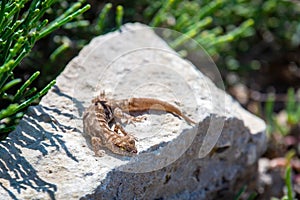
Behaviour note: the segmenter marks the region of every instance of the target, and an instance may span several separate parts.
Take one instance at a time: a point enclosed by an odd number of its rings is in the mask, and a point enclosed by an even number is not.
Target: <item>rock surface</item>
[[[218,88],[191,63],[181,58],[160,38],[150,28],[137,23],[124,25],[121,32],[117,31],[94,39],[68,65],[58,78],[56,86],[44,97],[39,105],[30,108],[18,126],[0,146],[0,196],[4,199],[113,199],[182,199],[210,199],[233,196],[245,183],[249,186],[256,181],[257,160],[266,148],[265,123],[243,109],[230,97]],[[169,113],[151,111],[145,114],[148,120],[135,125],[126,125],[125,129],[135,135],[138,139],[137,146],[139,153],[136,157],[122,157],[107,151],[103,157],[95,157],[88,138],[82,129],[82,116],[84,109],[90,105],[90,100],[104,90],[109,98],[152,97],[167,101],[178,106],[181,110],[199,123],[197,126],[190,126],[183,120]]]

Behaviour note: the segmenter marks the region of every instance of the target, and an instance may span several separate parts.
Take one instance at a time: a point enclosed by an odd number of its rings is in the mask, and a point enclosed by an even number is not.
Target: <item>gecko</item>
[[[133,136],[125,131],[125,130],[117,120],[125,119],[127,123],[131,123],[140,122],[147,119],[145,116],[134,116],[130,115],[130,112],[140,112],[149,110],[166,111],[182,118],[191,125],[197,123],[185,115],[175,106],[167,102],[158,99],[150,98],[134,98],[115,100],[106,98],[104,92],[92,100],[92,104],[85,111],[83,115],[83,126],[84,130],[90,137],[92,146],[96,156],[103,156],[105,151],[102,149],[104,148],[108,149],[112,152],[119,155],[132,156],[138,153],[135,143],[138,140]]]

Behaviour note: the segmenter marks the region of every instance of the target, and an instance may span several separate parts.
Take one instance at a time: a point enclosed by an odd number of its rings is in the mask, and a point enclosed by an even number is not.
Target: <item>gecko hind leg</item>
[[[121,132],[124,136],[128,136],[136,141],[138,141],[138,139],[130,134],[129,135],[123,127],[122,127],[120,123],[116,123],[114,127],[114,132],[117,133]]]

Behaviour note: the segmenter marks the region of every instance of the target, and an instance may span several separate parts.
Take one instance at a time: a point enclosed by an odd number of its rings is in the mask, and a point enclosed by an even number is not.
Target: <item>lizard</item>
[[[135,117],[129,114],[132,112],[140,112],[148,110],[166,111],[182,118],[190,124],[195,124],[197,123],[185,115],[175,106],[167,102],[158,99],[148,98],[133,98],[116,100],[112,99],[107,99],[104,92],[92,100],[92,104],[86,110],[83,115],[83,120],[84,130],[91,138],[91,143],[96,156],[102,156],[104,152],[100,147],[104,147],[116,154],[130,156],[137,154],[137,149],[135,145],[136,138],[126,132],[119,122],[113,124],[116,120],[125,119],[127,123],[141,122],[147,118],[143,116],[139,116]]]

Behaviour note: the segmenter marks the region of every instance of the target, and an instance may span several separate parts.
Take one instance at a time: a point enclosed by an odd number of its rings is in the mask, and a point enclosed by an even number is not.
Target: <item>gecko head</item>
[[[133,138],[129,137],[128,136],[127,140],[123,141],[119,144],[117,146],[124,152],[130,153],[131,154],[135,154],[137,153],[137,149],[135,145],[135,140]]]

